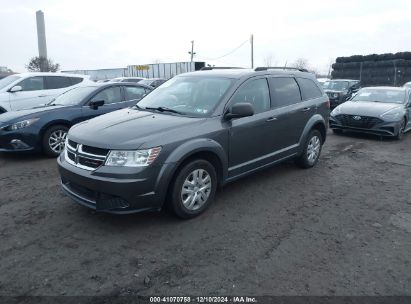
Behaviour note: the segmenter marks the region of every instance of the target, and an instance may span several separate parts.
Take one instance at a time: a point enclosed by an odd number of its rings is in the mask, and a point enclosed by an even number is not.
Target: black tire
[[[304,147],[303,152],[296,161],[296,164],[302,168],[310,168],[316,165],[320,156],[322,148],[323,140],[321,133],[319,131],[314,129],[309,134],[304,144]],[[309,152],[308,154],[309,145],[314,143],[312,141],[316,142],[315,139],[316,137],[319,141],[319,148],[317,155],[313,159],[309,158]]]
[[[397,140],[401,140],[403,137],[404,132],[406,124],[406,121],[404,117],[401,121],[400,127],[398,132],[396,136],[393,137]]]
[[[332,129],[332,132],[335,134],[343,134],[343,130],[339,129]]]
[[[63,132],[66,136],[69,129],[67,126],[61,125],[56,125],[49,128],[45,131],[42,139],[42,143],[43,153],[48,156],[51,157],[57,157],[61,152],[62,151],[58,152],[57,151],[53,149],[49,143],[51,141],[50,137],[57,132]]]
[[[189,219],[198,216],[208,208],[212,202],[214,198],[217,187],[217,175],[214,166],[206,160],[196,159],[186,164],[180,169],[175,178],[170,191],[168,199],[169,206],[178,217],[185,219]],[[198,203],[198,209],[194,209],[195,205],[190,209],[185,206],[183,202],[183,196],[185,195],[189,196],[189,194],[182,194],[183,190],[183,186],[186,181],[197,170],[203,170],[207,173],[202,175],[205,181],[208,173],[211,183],[208,193],[208,197],[202,203]],[[192,190],[197,199],[197,195],[200,201],[204,197],[195,193],[196,190]],[[196,188],[198,194],[200,190]]]

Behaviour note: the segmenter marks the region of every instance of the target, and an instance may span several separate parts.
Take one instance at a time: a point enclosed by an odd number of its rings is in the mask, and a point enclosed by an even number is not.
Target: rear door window
[[[105,104],[105,105],[110,104],[118,103],[122,101],[121,94],[121,90],[119,86],[115,87],[110,87],[105,89],[94,96],[91,101],[97,101],[104,100]]]
[[[298,82],[300,86],[302,96],[303,100],[318,98],[322,96],[322,92],[321,91],[316,84],[312,80],[304,78],[298,78]]]
[[[49,89],[58,89],[68,87],[72,85],[69,77],[57,76],[47,76],[45,77],[46,81],[46,88]]]
[[[142,87],[136,87],[126,86],[125,88],[124,86],[125,92],[125,97],[126,101],[137,100],[139,100],[143,98],[146,94],[146,89]]]
[[[300,90],[298,85],[294,78],[276,77],[269,78],[270,91],[272,103],[272,107],[274,108],[287,106],[301,102]]]
[[[29,91],[44,90],[45,88],[44,81],[44,77],[42,76],[37,76],[33,77],[30,77],[23,80],[20,83],[16,84],[22,87],[22,91]]]

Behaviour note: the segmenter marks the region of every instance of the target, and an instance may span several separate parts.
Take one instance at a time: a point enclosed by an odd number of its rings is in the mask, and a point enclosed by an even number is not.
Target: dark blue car
[[[152,90],[151,87],[134,83],[105,83],[79,87],[70,90],[59,96],[49,104],[41,107],[0,114],[0,152],[35,151],[41,151],[49,156],[58,156],[63,150],[67,133],[70,127],[79,122],[107,113],[134,105]]]

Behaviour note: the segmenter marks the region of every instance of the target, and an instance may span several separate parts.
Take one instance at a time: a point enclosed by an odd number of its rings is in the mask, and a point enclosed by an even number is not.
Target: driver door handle
[[[306,112],[310,110],[312,108],[308,107],[306,107],[301,110],[302,112]]]
[[[48,95],[40,95],[37,97],[46,97]]]
[[[267,122],[274,121],[278,120],[277,119],[277,117],[268,117],[270,118],[266,119]]]

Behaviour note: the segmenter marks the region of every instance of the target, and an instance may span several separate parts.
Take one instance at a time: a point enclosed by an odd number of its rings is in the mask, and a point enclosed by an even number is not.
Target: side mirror
[[[11,92],[13,92],[11,93],[22,91],[22,87],[18,85],[17,85],[13,87],[8,91]]]
[[[95,100],[97,101],[92,101],[89,103],[89,107],[95,110],[97,110],[97,109],[105,104],[105,101],[103,100]]]
[[[246,117],[254,115],[254,111],[253,107],[251,103],[236,103],[231,107],[225,115],[225,118],[230,119],[237,118]]]

